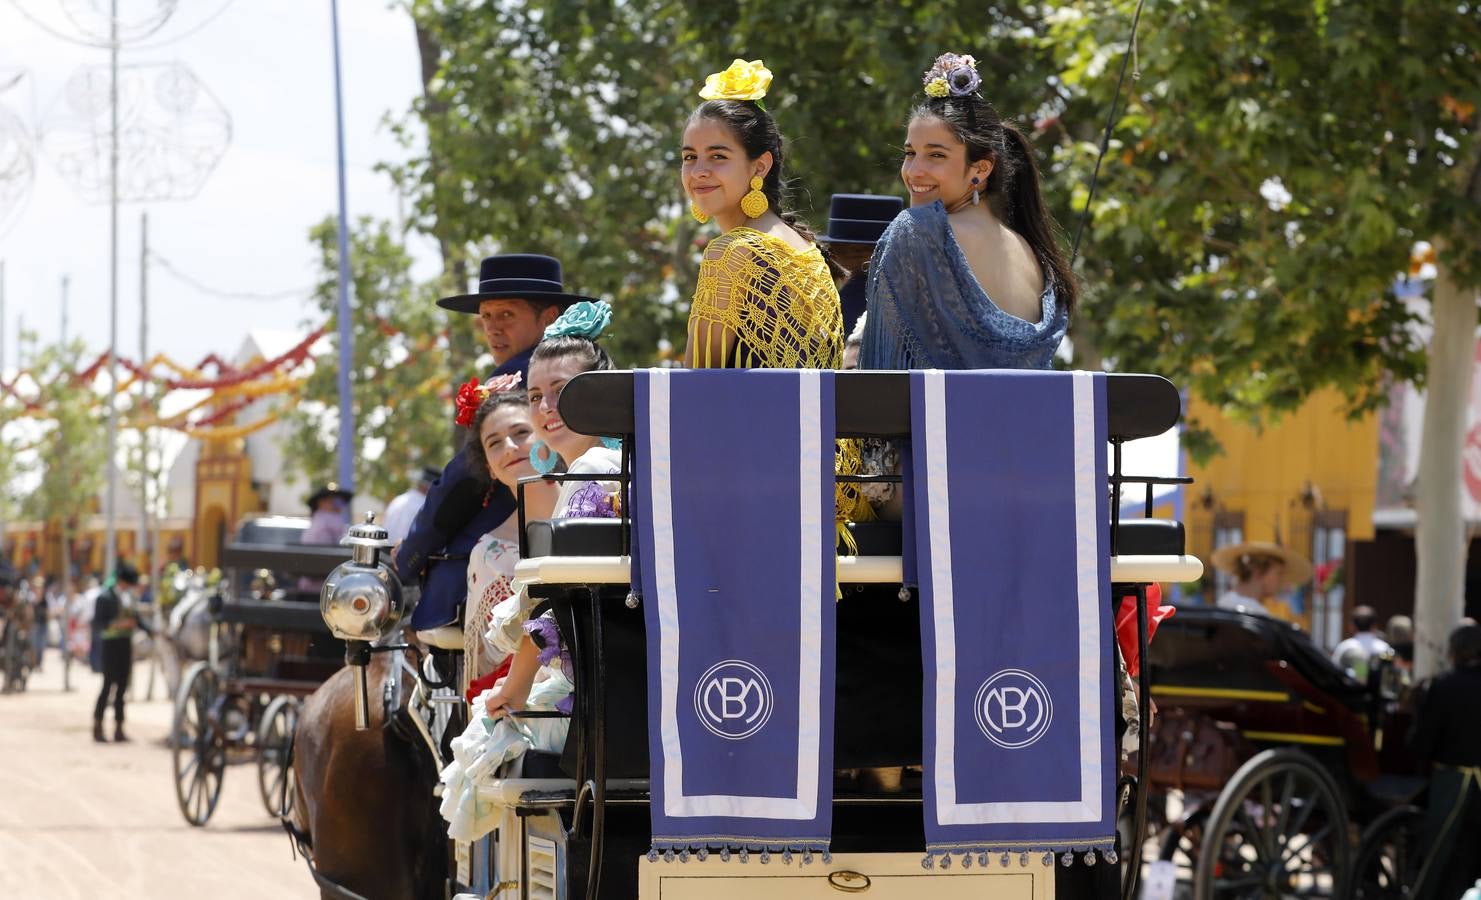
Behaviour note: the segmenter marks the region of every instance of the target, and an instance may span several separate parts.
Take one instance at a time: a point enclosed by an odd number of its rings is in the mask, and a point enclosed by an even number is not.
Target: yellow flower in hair
[[[935,98],[948,96],[949,88],[945,78],[938,77],[929,81],[925,86],[924,91],[926,95]]]
[[[772,73],[761,60],[749,61],[735,59],[725,71],[709,75],[699,95],[704,100],[760,100],[765,97],[772,79]]]

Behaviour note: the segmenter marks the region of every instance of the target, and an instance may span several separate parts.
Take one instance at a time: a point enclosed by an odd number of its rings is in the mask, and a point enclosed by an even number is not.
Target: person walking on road
[[[123,728],[125,699],[132,668],[132,640],[135,629],[150,630],[140,617],[137,597],[140,578],[137,569],[125,562],[119,562],[116,568],[114,584],[98,596],[94,613],[94,626],[101,643],[100,657],[103,682],[94,710],[93,740],[106,743],[103,727],[104,715],[111,698],[114,710],[114,742],[127,741]]]

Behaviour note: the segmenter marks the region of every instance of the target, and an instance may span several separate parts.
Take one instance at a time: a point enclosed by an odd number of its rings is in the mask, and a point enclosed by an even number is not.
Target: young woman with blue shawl
[[[1077,295],[1074,279],[1054,239],[1054,224],[1042,200],[1036,163],[1026,138],[1000,118],[994,107],[977,92],[981,84],[973,57],[944,53],[925,75],[924,98],[910,117],[901,171],[912,205],[895,219],[882,235],[871,262],[860,364],[863,369],[919,369],[1048,368],[1065,332]]]

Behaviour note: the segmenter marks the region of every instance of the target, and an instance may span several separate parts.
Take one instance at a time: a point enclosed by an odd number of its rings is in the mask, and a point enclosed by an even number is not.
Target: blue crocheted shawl
[[[867,291],[867,320],[862,338],[860,369],[1048,369],[1067,328],[1067,312],[1056,300],[1052,277],[1046,268],[1040,321],[1032,324],[999,308],[979,285],[953,235],[944,206],[940,202],[905,210],[894,219],[879,241],[870,264]]]

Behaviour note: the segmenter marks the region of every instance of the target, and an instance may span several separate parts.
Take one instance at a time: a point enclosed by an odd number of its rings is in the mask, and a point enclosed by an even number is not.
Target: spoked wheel
[[[1318,897],[1343,899],[1351,859],[1346,808],[1331,777],[1306,755],[1289,748],[1258,753],[1241,767],[1217,799],[1203,833],[1194,882],[1194,900],[1230,900],[1248,898]]]
[[[1204,832],[1209,816],[1209,806],[1201,803],[1192,810],[1168,825],[1162,834],[1157,857],[1159,862],[1170,864],[1175,879],[1172,897],[1176,900],[1192,900],[1194,892],[1194,880]]]
[[[217,712],[219,686],[216,673],[206,662],[198,662],[189,669],[183,679],[176,703],[173,731],[173,764],[178,806],[186,822],[198,827],[205,825],[214,811],[220,795],[226,762],[225,742]]]
[[[1351,896],[1356,900],[1402,900],[1411,896],[1416,877],[1425,857],[1425,849],[1421,843],[1420,832],[1425,812],[1417,806],[1405,806],[1390,810],[1376,819],[1363,834],[1353,869]]]
[[[257,734],[258,775],[261,798],[269,814],[281,818],[292,810],[294,788],[291,761],[292,744],[298,718],[299,705],[297,699],[287,696],[278,696],[270,702],[263,714]]]

